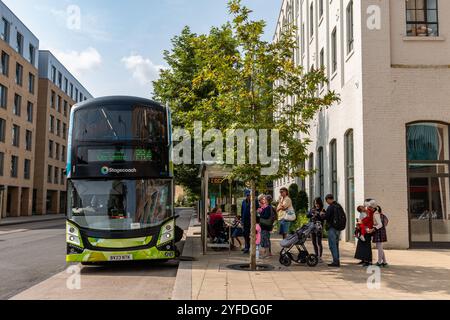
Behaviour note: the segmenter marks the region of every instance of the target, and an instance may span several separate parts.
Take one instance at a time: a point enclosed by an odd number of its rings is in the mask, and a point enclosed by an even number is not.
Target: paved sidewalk
[[[239,251],[234,251],[230,256],[227,251],[221,253],[213,252],[205,256],[201,255],[201,238],[197,235],[201,228],[191,225],[185,249],[195,256],[196,261],[184,264],[180,264],[172,299],[215,300],[239,300],[243,299],[258,300],[311,300],[322,299],[331,300],[406,299],[410,300],[425,299],[450,299],[450,250],[387,250],[386,254],[390,263],[390,267],[381,269],[381,289],[368,289],[367,280],[372,275],[367,273],[368,269],[356,265],[353,256],[355,248],[353,244],[341,243],[342,267],[338,269],[328,268],[325,263],[313,268],[294,264],[287,268],[278,263],[279,239],[273,240],[274,257],[262,261],[275,267],[274,271],[262,272],[247,272],[226,269],[228,265],[247,262],[248,258]],[[324,242],[325,262],[330,260],[326,242]]]
[[[63,214],[48,214],[46,215],[37,215],[22,217],[15,217],[1,218],[0,221],[0,226],[18,225],[22,224],[38,222],[49,221],[61,219],[65,219],[66,216]]]

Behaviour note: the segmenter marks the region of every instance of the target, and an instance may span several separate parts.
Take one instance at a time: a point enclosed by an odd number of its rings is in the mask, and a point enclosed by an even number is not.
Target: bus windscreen
[[[165,112],[138,105],[130,107],[131,106],[100,106],[97,108],[87,108],[76,111],[74,117],[74,126],[73,139],[76,141],[93,141],[97,142],[106,141],[141,141],[159,143],[165,141],[167,133],[166,130],[166,121]]]

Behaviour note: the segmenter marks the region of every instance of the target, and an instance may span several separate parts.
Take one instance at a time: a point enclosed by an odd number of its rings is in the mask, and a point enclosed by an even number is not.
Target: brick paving
[[[258,272],[250,272],[231,270],[227,268],[228,265],[247,262],[249,258],[238,251],[211,252],[207,255],[203,256],[201,252],[201,241],[199,235],[200,227],[190,227],[188,234],[189,244],[193,247],[187,250],[197,259],[185,265],[179,277],[191,277],[188,282],[177,279],[179,283],[191,283],[191,288],[175,286],[173,299],[214,300],[239,300],[243,299],[258,300],[314,300],[318,299],[333,300],[368,300],[372,299],[383,300],[401,299],[399,300],[450,299],[450,250],[385,250],[390,264],[389,268],[382,268],[380,288],[368,289],[367,281],[372,274],[367,273],[368,269],[356,265],[357,261],[353,259],[355,245],[351,243],[341,243],[342,267],[338,269],[329,268],[326,264],[331,258],[327,248],[328,243],[324,242],[324,263],[320,264],[315,268],[294,264],[289,267],[284,267],[278,262],[279,244],[279,239],[273,239],[273,257],[261,261],[275,267],[274,271]],[[309,242],[308,249],[312,248]],[[376,250],[373,255],[376,259]]]

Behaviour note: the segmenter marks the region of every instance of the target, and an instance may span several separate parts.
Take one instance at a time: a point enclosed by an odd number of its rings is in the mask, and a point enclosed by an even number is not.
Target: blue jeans
[[[279,220],[279,234],[282,235],[287,234],[289,233],[290,225],[291,227],[291,222],[285,220],[281,220],[280,222]]]
[[[328,231],[328,238],[329,248],[331,252],[333,259],[333,263],[339,264],[340,262],[339,246],[340,236],[340,232],[335,229],[331,227]]]

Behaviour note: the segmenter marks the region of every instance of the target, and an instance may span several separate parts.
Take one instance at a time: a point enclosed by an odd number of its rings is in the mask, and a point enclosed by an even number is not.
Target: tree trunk
[[[251,192],[251,235],[250,239],[251,243],[250,258],[250,269],[251,271],[255,271],[257,270],[256,259],[256,197],[255,182],[253,179],[251,182],[250,180]]]

